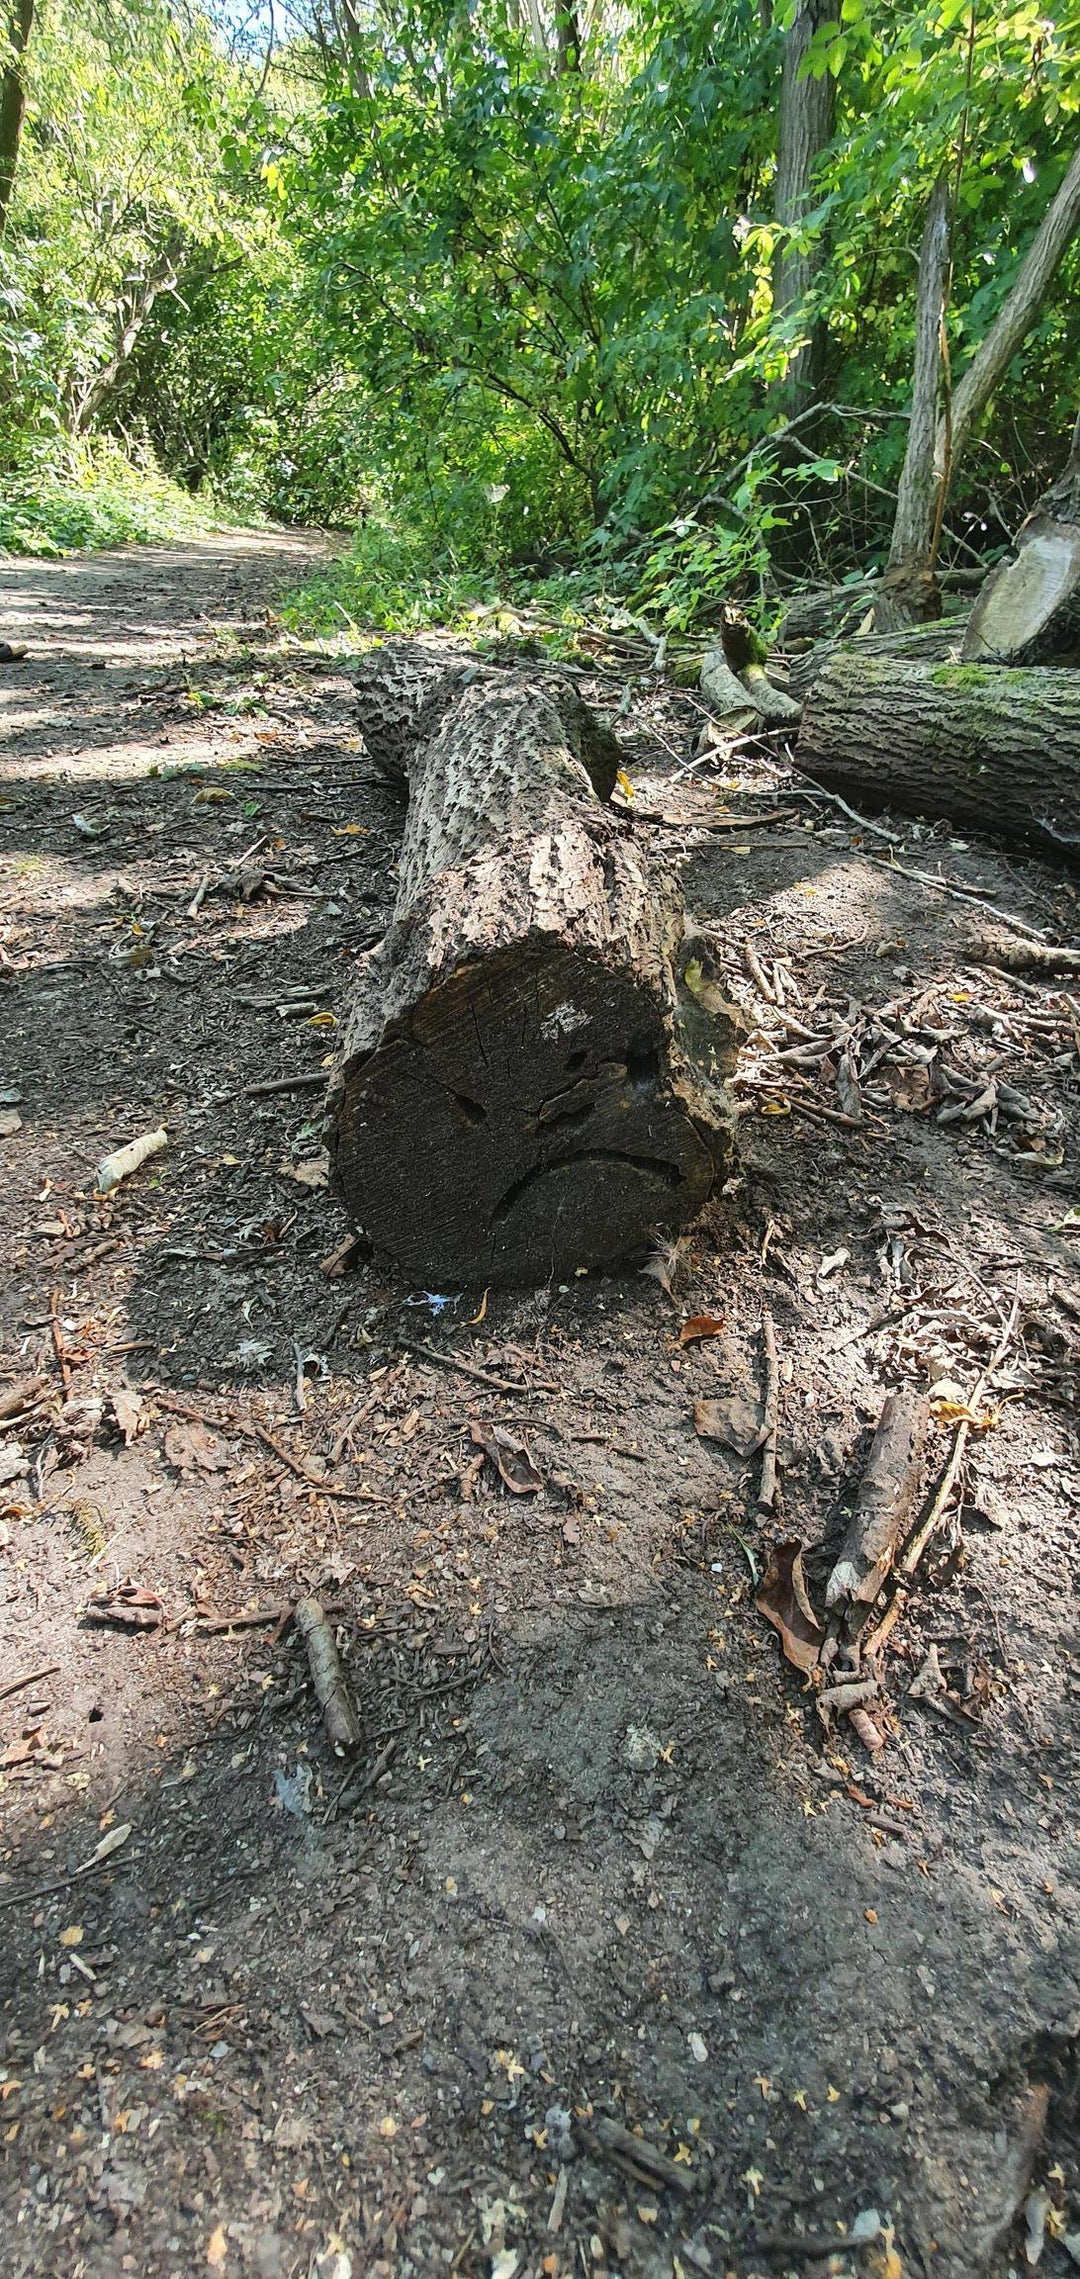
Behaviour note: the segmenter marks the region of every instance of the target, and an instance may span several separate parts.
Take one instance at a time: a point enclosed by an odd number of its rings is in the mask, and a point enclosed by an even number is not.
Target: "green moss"
[[[931,674],[932,685],[972,693],[989,688],[994,682],[994,669],[977,665],[942,665]]]

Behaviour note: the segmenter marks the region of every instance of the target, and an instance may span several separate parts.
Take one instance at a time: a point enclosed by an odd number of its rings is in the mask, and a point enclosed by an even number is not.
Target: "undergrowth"
[[[133,542],[156,543],[196,537],[234,525],[236,520],[205,499],[195,499],[160,471],[148,456],[130,459],[111,438],[89,442],[68,440],[32,457],[0,483],[0,547],[8,552],[50,557]]]
[[[599,532],[579,549],[577,566],[541,571],[488,554],[472,562],[451,548],[442,533],[425,526],[423,518],[383,510],[371,513],[355,533],[350,550],[320,570],[294,593],[283,614],[291,629],[303,635],[352,637],[372,633],[411,634],[439,626],[481,637],[515,630],[521,617],[556,654],[572,646],[575,633],[618,612],[642,612],[660,634],[700,633],[716,622],[721,604],[759,568],[741,539],[737,548],[726,533],[705,528],[688,517],[632,547],[616,551]]]

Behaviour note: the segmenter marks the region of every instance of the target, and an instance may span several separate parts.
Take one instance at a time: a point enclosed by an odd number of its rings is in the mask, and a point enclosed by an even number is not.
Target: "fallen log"
[[[989,660],[1014,665],[1080,661],[1080,421],[1066,468],[1056,483],[1043,496],[1017,534],[1015,555],[995,567],[978,597],[965,635],[963,661]]]
[[[384,939],[363,961],[328,1102],[335,1173],[350,1212],[372,1243],[432,1290],[463,1283],[534,1283],[640,1254],[657,1227],[675,1228],[696,1212],[731,1159],[733,1125],[722,1079],[736,1033],[717,992],[702,981],[703,942],[686,934],[673,878],[650,863],[629,818],[608,808],[620,750],[565,676],[467,665],[411,645],[393,645],[363,661],[357,677],[361,729],[373,764],[409,787],[394,918]]]
[[[929,624],[912,626],[896,632],[824,640],[790,659],[788,685],[793,696],[802,703],[828,663],[838,654],[853,654],[859,657],[896,657],[925,664],[960,660],[968,619],[966,610],[950,616],[941,617]]]
[[[952,820],[1009,841],[1026,840],[1049,848],[1068,861],[1080,860],[1080,675],[1069,670],[1014,669],[973,665],[931,667],[896,658],[845,651],[832,657],[814,684],[802,721],[796,763],[817,781],[858,792],[881,805]]]

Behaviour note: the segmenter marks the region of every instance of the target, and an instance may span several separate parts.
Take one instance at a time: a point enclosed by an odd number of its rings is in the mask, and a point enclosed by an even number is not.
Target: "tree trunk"
[[[916,302],[916,333],[911,417],[887,568],[875,609],[875,631],[887,634],[941,615],[941,601],[934,574],[933,555],[939,484],[935,478],[935,446],[942,363],[942,332],[950,255],[950,196],[948,182],[941,176],[931,196],[921,245]]]
[[[542,1282],[641,1253],[657,1227],[674,1228],[698,1210],[732,1154],[731,1121],[720,1078],[735,1035],[694,939],[692,961],[671,879],[650,870],[630,823],[604,807],[614,785],[619,749],[564,677],[459,666],[417,649],[394,645],[364,662],[359,674],[361,728],[375,764],[409,783],[395,916],[385,939],[364,961],[329,1102],[335,1171],[352,1214],[375,1245],[426,1287]]]
[[[1080,861],[1080,675],[1067,670],[1010,670],[993,666],[955,665],[930,666],[848,650],[836,654],[815,682],[803,717],[796,758],[816,780],[865,793],[882,804],[932,817],[942,816],[1010,841],[1021,839],[1048,846],[1069,861]]]
[[[0,239],[4,234],[15,183],[25,107],[24,60],[34,22],[35,0],[14,0],[7,29],[8,56],[0,83]]]
[[[556,27],[556,74],[560,76],[581,71],[581,36],[579,12],[576,0],[557,0],[555,23]]]
[[[803,67],[817,28],[835,14],[830,0],[797,0],[794,18],[784,37],[774,207],[775,222],[782,234],[774,265],[773,291],[774,319],[793,321],[807,300],[819,267],[819,252],[805,242],[803,231],[806,216],[813,208],[813,170],[833,131],[835,112],[835,82],[830,72],[818,80],[806,74]],[[820,323],[814,320],[809,335],[789,363],[783,387],[783,400],[789,411],[796,411],[814,401],[823,360],[824,336]]]
[[[989,577],[974,607],[963,648],[964,661],[991,660],[1004,664],[1080,663],[1080,422],[1078,418],[1069,459],[1061,477],[1041,499],[1017,535],[1015,557],[998,565]]]
[[[985,410],[996,387],[1036,321],[1058,267],[1080,223],[1080,152],[1078,148],[1031,244],[1001,311],[952,395],[950,428],[943,419],[939,421],[935,456],[936,473],[946,486],[973,429]]]
[[[183,238],[179,229],[173,227],[164,246],[146,275],[130,282],[127,294],[116,315],[114,352],[107,363],[96,372],[81,395],[70,407],[69,424],[73,434],[86,433],[111,394],[115,391],[128,365],[155,304],[161,293],[172,290],[178,280],[183,254]]]

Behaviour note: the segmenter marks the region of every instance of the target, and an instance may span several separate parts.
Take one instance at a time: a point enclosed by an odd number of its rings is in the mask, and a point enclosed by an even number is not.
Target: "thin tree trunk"
[[[149,274],[142,280],[118,315],[116,343],[112,357],[94,376],[70,412],[70,430],[77,435],[87,432],[103,405],[114,391],[129,362],[157,299],[177,282],[182,258],[183,241],[179,231],[173,231]]]
[[[820,266],[819,251],[801,242],[801,229],[812,206],[814,166],[832,136],[835,114],[835,83],[830,72],[817,80],[803,69],[816,30],[835,13],[830,0],[798,0],[794,19],[784,38],[774,215],[782,236],[775,261],[773,287],[774,317],[793,320],[810,293]],[[791,411],[813,401],[821,371],[825,335],[815,320],[809,337],[791,358],[783,387],[784,402]]]
[[[950,190],[943,175],[934,188],[927,212],[920,255],[916,304],[916,330],[911,418],[886,574],[875,610],[875,631],[886,633],[939,616],[941,607],[931,556],[939,485],[935,477],[935,451],[942,364],[942,330],[950,254]]]
[[[578,8],[575,0],[557,0],[556,15],[556,71],[559,76],[581,71],[581,35]]]
[[[1036,321],[1057,270],[1080,223],[1080,152],[1078,148],[1031,244],[999,315],[952,394],[950,432],[943,417],[938,424],[935,455],[935,476],[946,488],[971,432],[983,414],[996,387]]]
[[[23,64],[34,22],[35,0],[14,0],[8,27],[8,57],[0,86],[0,238],[5,230],[16,177],[26,98]]]

